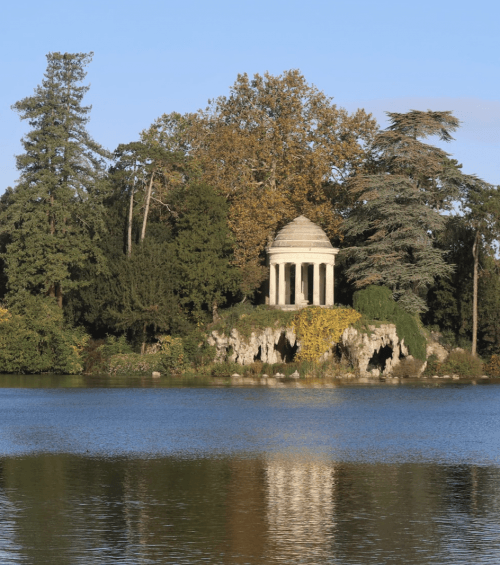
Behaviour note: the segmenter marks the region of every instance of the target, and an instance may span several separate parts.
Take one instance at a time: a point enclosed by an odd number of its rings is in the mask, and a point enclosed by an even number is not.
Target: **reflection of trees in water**
[[[318,559],[328,559],[333,538],[335,505],[333,495],[334,491],[335,471],[333,463],[317,460],[276,458],[266,462],[267,512],[269,549],[278,556],[301,557],[314,556]]]
[[[73,563],[148,562],[160,563],[205,562],[235,565],[265,563],[403,563],[411,565],[448,562],[452,553],[456,563],[493,562],[491,556],[500,554],[500,469],[467,465],[341,463],[304,457],[181,459],[168,458],[103,460],[65,455],[41,455],[0,460],[0,562],[50,563],[56,565]]]

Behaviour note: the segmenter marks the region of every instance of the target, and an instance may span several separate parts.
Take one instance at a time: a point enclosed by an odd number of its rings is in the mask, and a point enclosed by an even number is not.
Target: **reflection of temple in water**
[[[281,555],[316,555],[319,560],[324,552],[325,559],[328,555],[327,551],[333,539],[335,501],[334,496],[335,469],[332,462],[317,460],[276,458],[268,461],[266,467],[268,539],[271,550]]]

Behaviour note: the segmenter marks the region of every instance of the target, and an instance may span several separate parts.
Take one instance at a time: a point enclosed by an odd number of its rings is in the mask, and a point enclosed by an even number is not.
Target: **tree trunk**
[[[215,322],[219,320],[218,309],[217,301],[216,303],[214,300],[212,307],[213,322]]]
[[[141,355],[144,355],[146,350],[146,333],[147,325],[148,324],[144,323],[143,328],[143,341],[141,345]]]
[[[154,176],[154,172],[152,172],[150,181],[146,197],[145,209],[144,212],[143,222],[141,234],[141,244],[145,237],[149,208],[151,197],[153,180]]]
[[[472,340],[472,347],[471,352],[473,356],[476,356],[477,350],[477,333],[478,319],[477,309],[478,287],[478,268],[479,246],[479,242],[480,236],[479,229],[476,233],[472,250],[474,262],[473,273],[473,317]]]
[[[59,308],[63,309],[63,294],[60,283],[59,285],[58,283],[56,286],[56,293],[57,301]]]
[[[128,222],[127,231],[127,254],[130,258],[132,251],[132,238],[133,216],[133,206],[135,189],[136,179],[136,169],[134,165],[134,177],[130,195],[129,208]]]

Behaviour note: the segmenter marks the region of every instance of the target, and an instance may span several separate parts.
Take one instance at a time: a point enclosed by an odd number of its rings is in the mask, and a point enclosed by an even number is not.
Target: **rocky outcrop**
[[[249,338],[242,337],[236,329],[232,329],[229,336],[221,335],[216,331],[212,331],[207,341],[212,346],[216,347],[216,362],[230,361],[244,365],[248,365],[258,360],[263,362],[272,364],[291,361],[295,353],[299,350],[300,345],[292,328],[266,328],[258,332],[252,332]]]
[[[330,358],[335,354],[351,365],[361,377],[370,377],[389,376],[402,359],[412,359],[404,340],[400,340],[397,334],[395,324],[370,325],[364,333],[350,326],[345,330],[337,347],[323,355],[322,360]],[[208,339],[209,345],[216,347],[216,362],[231,361],[245,366],[257,361],[272,364],[292,361],[295,355],[300,349],[300,343],[292,329],[283,327],[269,328],[252,332],[248,338],[243,336],[234,328],[228,336],[213,330]],[[449,353],[438,343],[432,340],[427,346],[427,357],[434,353],[440,362],[445,360]],[[425,362],[420,369],[420,373],[425,369]]]
[[[399,339],[394,324],[382,324],[378,326],[368,326],[369,333],[362,333],[352,327],[347,328],[343,333],[340,346],[342,357],[346,360],[358,371],[361,376],[370,376],[389,375],[402,358],[407,357],[409,353],[404,341]]]
[[[431,355],[435,355],[439,363],[443,363],[447,359],[448,355],[448,351],[440,344],[436,341],[432,341],[427,344],[426,349],[426,355],[428,359]]]

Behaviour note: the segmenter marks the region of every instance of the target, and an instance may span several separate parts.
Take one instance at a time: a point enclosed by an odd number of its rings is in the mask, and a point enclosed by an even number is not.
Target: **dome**
[[[280,248],[327,248],[332,249],[333,247],[325,232],[317,225],[312,222],[304,216],[299,216],[280,230],[271,246],[271,249]]]

